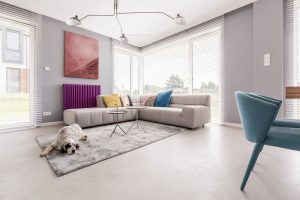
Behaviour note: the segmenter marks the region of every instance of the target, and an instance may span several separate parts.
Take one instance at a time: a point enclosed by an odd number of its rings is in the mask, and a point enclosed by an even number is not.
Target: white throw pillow
[[[127,95],[121,95],[120,98],[121,96],[121,100],[123,107],[125,107],[129,106],[129,102],[128,97]]]

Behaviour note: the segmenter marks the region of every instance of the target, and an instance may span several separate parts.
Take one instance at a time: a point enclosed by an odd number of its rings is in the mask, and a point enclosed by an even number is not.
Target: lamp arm
[[[88,17],[94,17],[105,16],[103,17],[107,16],[108,17],[115,16],[117,12],[117,2],[118,4],[117,0],[114,0],[113,14],[106,14],[102,15],[96,14],[89,14],[81,18],[80,21],[81,21]]]
[[[120,15],[127,14],[162,14],[174,20],[175,18],[171,16],[164,12],[117,12],[117,14],[122,14]]]
[[[88,17],[98,17],[101,16],[101,17],[105,16],[103,17],[107,16],[108,17],[115,16],[115,11],[114,14],[102,15],[94,14],[90,14],[85,16],[81,18],[80,17],[80,21],[81,21]]]

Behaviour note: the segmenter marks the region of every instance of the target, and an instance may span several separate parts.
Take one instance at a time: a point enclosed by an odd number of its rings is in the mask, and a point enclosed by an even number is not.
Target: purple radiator
[[[100,85],[92,85],[72,84],[63,84],[63,88],[64,100],[63,98],[64,106],[64,110],[68,109],[77,108],[85,108],[96,107],[97,105],[96,100],[96,96],[101,94],[101,89]]]

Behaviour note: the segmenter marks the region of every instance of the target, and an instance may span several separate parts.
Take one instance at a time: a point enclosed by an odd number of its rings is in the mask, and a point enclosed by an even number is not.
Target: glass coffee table
[[[130,107],[126,107],[126,109],[132,109],[136,110],[136,120],[134,122],[127,131],[127,133],[132,129],[135,124],[136,124],[138,129],[140,129],[140,128],[146,133],[145,129],[144,128],[141,124],[140,120],[139,119],[139,114],[138,114],[140,109],[146,108],[143,106],[128,106]]]
[[[113,114],[111,115],[116,116],[116,120],[117,118],[115,128],[113,130],[110,136],[110,139],[116,131],[116,130],[118,126],[120,130],[126,135],[128,134],[122,129],[122,128],[119,124],[119,117],[117,116],[122,115],[123,115],[127,112],[125,111],[119,111],[118,108],[115,110],[111,110],[106,112],[109,114]]]

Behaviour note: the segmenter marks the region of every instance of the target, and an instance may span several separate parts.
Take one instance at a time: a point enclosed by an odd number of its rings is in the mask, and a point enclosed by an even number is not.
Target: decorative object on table
[[[153,107],[155,103],[157,96],[147,96],[145,100],[144,100],[142,105],[144,106],[148,106]]]
[[[294,87],[286,87],[286,98],[289,99],[300,99],[300,87],[296,87],[296,86]]]
[[[119,128],[126,136],[127,134],[119,124],[119,115],[123,115],[127,112],[123,110],[124,111],[121,111],[119,110],[117,105],[114,106],[116,106],[116,110],[111,110],[106,112],[109,114],[113,114],[111,115],[116,116],[116,123],[114,128],[110,136],[110,138],[112,137],[115,132],[116,134],[116,129]]]
[[[64,76],[67,77],[79,78],[94,79],[98,79],[98,73],[99,53],[98,40],[77,34],[71,32],[65,31],[64,34]]]
[[[173,90],[169,90],[171,91],[161,92],[163,93],[158,93],[156,100],[154,104],[155,107],[168,107],[170,102],[171,97]]]
[[[144,106],[128,106],[130,107],[126,107],[126,109],[132,109],[136,110],[136,119],[132,125],[127,131],[127,133],[132,129],[135,124],[136,124],[138,130],[140,128],[145,132],[146,132],[144,128],[140,122],[139,117],[139,110],[144,108],[142,107]]]
[[[73,84],[63,84],[63,104],[64,110],[68,109],[79,108],[90,108],[95,107],[97,106],[96,97],[101,94],[101,86],[99,85],[93,85]]]
[[[187,129],[178,127],[143,121],[143,124],[146,129],[148,134],[140,134],[140,129],[132,129],[129,135],[115,135],[111,139],[109,136],[114,125],[110,125],[95,127],[87,129],[84,129],[89,138],[86,142],[80,145],[80,151],[73,155],[69,156],[56,151],[46,156],[49,164],[57,176],[61,176],[105,160],[134,150],[158,141],[187,130]],[[41,148],[44,149],[49,143],[55,139],[55,133],[51,134],[46,134],[36,137],[36,139]],[[121,125],[127,130],[132,124],[132,122],[126,122]]]
[[[239,112],[241,119],[245,135],[247,139],[251,142],[256,143],[246,171],[240,188],[243,191],[250,175],[250,174],[254,167],[260,153],[265,145],[267,145],[293,150],[300,151],[300,121],[296,122],[295,120],[291,121],[278,120],[274,121],[279,111],[282,101],[272,98],[260,95],[242,92],[236,92],[235,94]]]
[[[89,14],[81,18],[80,18],[76,15],[73,17],[69,18],[66,22],[67,25],[72,26],[76,26],[81,25],[82,21],[86,18],[91,16],[93,17],[97,16],[98,17],[102,17],[102,16],[106,17],[110,16],[112,17],[116,17],[116,19],[120,28],[121,34],[120,38],[120,42],[126,44],[128,43],[128,40],[123,31],[123,29],[119,20],[118,15],[140,14],[158,14],[163,15],[173,20],[174,20],[175,24],[180,25],[186,25],[185,18],[179,14],[176,15],[176,17],[173,17],[164,12],[156,12],[158,11],[152,12],[154,11],[148,12],[140,12],[142,11],[135,12],[137,11],[131,12],[133,11],[127,12],[119,12],[118,9],[118,0],[114,0],[113,14],[106,14],[102,15],[96,14]]]
[[[120,97],[118,94],[114,94],[110,95],[107,95],[102,97],[103,100],[107,108],[108,107],[122,107],[122,105]]]

